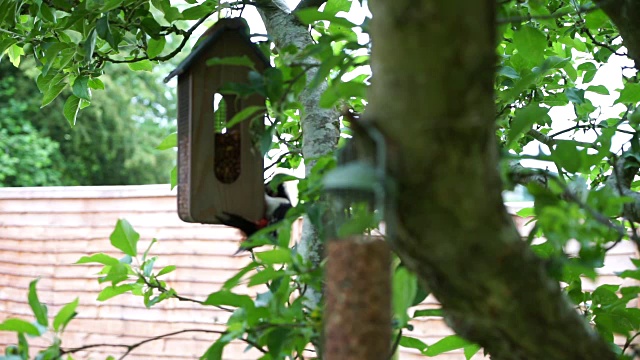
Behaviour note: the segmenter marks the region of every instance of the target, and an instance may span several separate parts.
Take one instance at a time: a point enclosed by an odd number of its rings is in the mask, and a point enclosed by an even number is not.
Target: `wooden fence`
[[[108,240],[118,218],[126,218],[141,235],[139,249],[144,249],[153,237],[159,240],[150,253],[159,257],[156,268],[174,263],[178,270],[166,276],[167,281],[182,296],[200,299],[219,289],[222,283],[248,262],[247,256],[233,256],[242,235],[236,230],[222,226],[183,223],[177,216],[175,192],[171,192],[166,184],[139,186],[16,188],[0,188],[0,321],[10,317],[33,319],[27,300],[28,283],[37,277],[40,300],[48,305],[50,316],[58,312],[61,306],[79,297],[78,317],[70,323],[63,339],[66,348],[98,343],[130,344],[155,336],[185,329],[223,330],[229,313],[188,302],[169,300],[148,309],[144,307],[142,298],[129,295],[120,296],[101,303],[95,299],[101,288],[96,279],[96,273],[100,267],[95,265],[73,265],[82,256],[102,252],[117,256]],[[216,334],[198,333],[184,333],[148,343],[134,350],[126,359],[197,359],[216,338]],[[620,283],[613,273],[631,267],[629,257],[636,256],[635,247],[623,242],[610,252],[597,283]],[[424,318],[413,322],[415,328],[410,334],[429,344],[453,332],[438,318]],[[255,350],[245,352],[245,344],[235,342],[226,347],[224,360],[249,360],[261,357]],[[76,359],[103,359],[108,355],[118,356],[124,350],[116,348],[100,347],[77,355]],[[16,340],[12,333],[0,332],[0,351]],[[408,349],[402,349],[400,358],[404,360],[425,358]],[[461,352],[441,355],[437,359],[465,359]],[[430,297],[419,308],[438,307],[436,300]],[[522,219],[515,219],[523,233],[527,231]],[[34,344],[44,345],[41,339]]]

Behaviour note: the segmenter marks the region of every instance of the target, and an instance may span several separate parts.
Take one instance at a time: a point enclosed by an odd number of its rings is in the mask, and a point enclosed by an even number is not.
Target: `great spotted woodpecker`
[[[223,212],[224,217],[217,218],[225,225],[237,228],[245,233],[247,239],[261,229],[274,224],[284,219],[288,210],[292,207],[291,201],[287,193],[283,184],[279,184],[274,191],[269,184],[265,184],[265,213],[262,219],[255,222],[246,219],[239,215]],[[237,253],[241,252],[245,250],[250,250],[250,246],[241,246]]]

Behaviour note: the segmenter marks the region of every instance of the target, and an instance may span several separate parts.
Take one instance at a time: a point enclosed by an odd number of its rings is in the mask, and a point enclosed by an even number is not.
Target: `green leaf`
[[[346,100],[352,97],[361,98],[365,98],[368,86],[363,83],[352,81],[348,82],[338,82],[331,85],[321,96],[319,103],[320,106],[324,108],[330,108],[335,105],[335,103],[342,99]]]
[[[227,123],[225,127],[230,128],[250,117],[258,112],[264,113],[266,107],[260,106],[249,106],[236,113]]]
[[[89,87],[93,89],[97,89],[104,90],[105,88],[105,86],[103,82],[98,78],[90,78],[88,82]]]
[[[535,216],[535,208],[533,207],[525,207],[527,208],[523,208],[517,212],[515,213],[520,217],[528,217]]]
[[[580,89],[576,88],[569,88],[565,90],[565,93],[568,99],[573,103],[579,105],[585,103],[585,90]]]
[[[178,178],[177,171],[177,166],[174,166],[170,174],[170,184],[172,191],[177,185],[178,181],[177,176]]]
[[[345,18],[335,16],[335,14],[324,12],[320,12],[316,9],[311,7],[312,8],[307,8],[301,9],[295,12],[295,14],[302,23],[309,25],[317,21],[330,21],[331,23],[349,28],[357,26]]]
[[[118,219],[116,226],[110,237],[111,244],[122,251],[126,254],[135,257],[137,254],[137,243],[140,236],[127,221],[123,219]]]
[[[203,305],[224,306],[229,306],[245,308],[246,309],[254,307],[253,300],[250,296],[246,295],[241,295],[233,293],[227,290],[222,290],[217,292],[211,293],[204,302]]]
[[[156,39],[152,38],[148,41],[147,54],[149,58],[154,58],[160,55],[164,49],[166,44],[166,40],[165,37],[161,36]]]
[[[145,59],[145,60],[138,61],[136,62],[128,63],[129,68],[134,71],[147,71],[151,72],[153,69],[153,63],[149,60]]]
[[[327,14],[334,15],[335,15],[339,12],[349,12],[351,8],[351,0],[328,0],[325,4],[325,6],[323,12]]]
[[[26,338],[22,332],[18,332],[18,347],[20,352],[22,356],[20,360],[27,359],[29,359],[29,344]],[[66,359],[69,360],[74,360],[72,359]]]
[[[214,11],[217,5],[217,1],[208,0],[197,6],[190,7],[186,9],[182,12],[182,16],[184,20],[199,20],[208,14]]]
[[[145,261],[149,252],[152,247],[157,241],[156,237],[155,239],[154,237],[151,242],[149,244],[147,248],[143,254],[143,261]]]
[[[35,316],[38,323],[46,328],[48,325],[48,320],[47,307],[39,301],[36,288],[37,283],[39,280],[37,279],[30,282],[29,286],[28,301],[31,308]]]
[[[258,264],[252,261],[243,268],[241,269],[224,283],[222,287],[222,289],[229,290],[234,287],[238,285],[241,279],[248,273],[254,270],[258,265]]]
[[[417,292],[417,277],[404,266],[400,266],[396,270],[393,276],[393,289],[392,300],[394,313],[402,323],[400,324],[404,327],[409,319],[407,311],[412,304]]]
[[[284,343],[289,340],[290,336],[292,335],[293,329],[284,327],[277,327],[267,333],[266,344],[270,354],[274,359],[281,358]]]
[[[353,217],[347,220],[342,224],[340,226],[336,235],[340,238],[344,238],[348,237],[352,235],[358,235],[362,234],[369,229],[375,228],[378,223],[377,216],[374,212],[367,210],[360,209],[357,213],[354,205]]]
[[[112,33],[110,27],[109,19],[108,14],[97,20],[96,25],[96,29],[98,36],[106,41],[111,47],[113,49],[117,51],[119,50],[118,43]]]
[[[263,252],[255,253],[255,257],[263,263],[268,265],[277,264],[281,264],[290,263],[292,260],[291,253],[290,249],[279,248],[272,250]]]
[[[84,256],[79,259],[75,264],[95,263],[99,263],[105,265],[111,266],[116,265],[121,262],[119,260],[106,254],[102,253],[98,253],[90,256]]]
[[[543,32],[531,26],[525,25],[514,32],[513,39],[513,43],[516,47],[519,53],[532,64],[540,64],[544,59],[544,51],[547,47],[547,38]]]
[[[80,99],[74,95],[70,95],[65,102],[63,109],[63,113],[65,117],[72,128],[76,124],[76,120],[80,105]]]
[[[429,348],[423,353],[428,356],[436,356],[446,352],[462,348],[466,346],[471,345],[471,343],[464,339],[456,335],[445,336],[444,338],[427,347]]]
[[[377,175],[376,170],[371,164],[361,161],[356,161],[338,167],[330,171],[323,177],[322,181],[323,185],[326,190],[349,190],[374,191],[377,180]]]
[[[157,39],[161,38],[160,33],[162,30],[161,26],[150,13],[148,16],[142,18],[140,25],[143,31],[153,38]]]
[[[113,286],[114,286],[123,281],[127,280],[130,268],[129,264],[124,264],[121,262],[110,267],[106,276],[99,279],[99,283],[107,282],[111,282]]]
[[[608,89],[603,85],[592,85],[587,88],[586,91],[590,91],[599,94],[604,95],[608,95],[610,94]]]
[[[142,266],[143,274],[145,277],[149,277],[151,275],[155,261],[157,260],[157,257],[152,257],[144,262]]]
[[[221,337],[210,346],[200,359],[203,360],[223,360],[222,356],[224,348],[229,342],[229,341]]]
[[[159,271],[156,276],[157,277],[170,273],[176,270],[176,266],[174,265],[168,265],[170,266],[166,266]]]
[[[567,64],[569,64],[571,58],[564,58],[555,56],[551,56],[544,60],[544,62],[540,66],[538,71],[541,73],[545,73],[553,69],[558,69],[565,68]],[[537,69],[533,69],[534,71]]]
[[[20,333],[24,333],[33,336],[40,336],[41,334],[40,329],[36,326],[24,320],[13,318],[9,318],[0,323],[0,331],[11,331]]]
[[[597,73],[598,69],[595,64],[594,64],[590,62],[587,62],[580,64],[577,68],[578,71],[582,71],[583,73],[583,78],[582,82],[586,84],[587,83],[591,82]]]
[[[250,278],[248,285],[249,287],[261,284],[264,284],[268,282],[286,275],[286,271],[280,270],[278,271],[270,267],[265,269],[258,272],[252,276]]]
[[[564,93],[564,92],[560,93],[552,93],[547,96],[545,96],[542,102],[542,103],[551,107],[556,106],[562,106],[566,105],[570,102],[569,101]]]
[[[4,54],[7,49],[13,45],[16,44],[17,40],[14,39],[9,37],[10,38],[7,38],[0,40],[0,60],[2,57],[1,55]]]
[[[634,104],[640,101],[640,84],[636,83],[631,83],[629,82],[625,84],[624,89],[619,90],[620,95],[617,100],[615,100],[614,104],[621,103],[630,103]]]
[[[56,98],[58,97],[58,96],[66,86],[66,83],[62,81],[59,82],[54,84],[55,83],[50,83],[46,90],[44,92],[43,98],[42,102],[41,107],[44,107],[50,103]]]
[[[9,57],[10,61],[15,67],[19,66],[21,60],[21,56],[25,54],[23,48],[17,45],[18,44],[12,44],[6,51]]]
[[[97,298],[98,301],[105,301],[109,299],[127,292],[136,289],[136,285],[132,284],[126,284],[118,286],[109,286],[102,290],[99,294]]]
[[[511,142],[517,139],[522,134],[530,130],[533,124],[544,124],[548,125],[551,124],[551,119],[548,113],[550,108],[541,107],[538,103],[533,103],[523,108],[516,109],[509,133],[508,134],[508,141]]]
[[[87,100],[91,100],[91,95],[89,89],[88,83],[89,79],[87,76],[79,76],[74,81],[72,86],[72,90],[73,94],[79,98]]]
[[[640,280],[640,269],[637,269],[633,270],[626,270],[617,274],[621,278],[630,278],[638,280]]]
[[[416,338],[409,337],[403,335],[400,340],[399,345],[403,347],[408,348],[416,349],[421,352],[424,352],[428,347],[424,342]]]
[[[552,157],[555,162],[561,167],[572,173],[578,172],[581,168],[583,164],[581,153],[576,147],[574,142],[568,141],[559,142],[554,150],[552,150]]]
[[[600,9],[596,9],[595,11],[591,11],[585,14],[584,17],[586,27],[591,30],[596,30],[610,25],[610,20],[608,16]]]
[[[182,14],[180,12],[177,8],[171,6],[171,2],[168,0],[152,0],[153,5],[158,9],[164,13],[164,17],[169,23],[173,23],[174,21],[182,18]],[[191,3],[191,0],[186,2]]]
[[[159,150],[164,150],[176,147],[178,146],[177,141],[177,132],[173,132],[175,133],[169,134],[164,140],[163,138],[162,142],[155,148]]]
[[[479,350],[480,352],[481,346],[476,344],[471,344],[464,347],[464,353],[466,360],[470,360]]]
[[[519,73],[514,69],[512,67],[506,66],[502,66],[497,72],[498,75],[507,77],[516,80],[514,79],[519,79],[520,77]]]
[[[211,66],[221,65],[240,66],[245,66],[255,70],[255,65],[253,61],[246,54],[241,56],[230,57],[218,58],[211,58],[206,61],[206,65]]]
[[[76,309],[80,300],[77,297],[75,300],[67,304],[62,307],[54,318],[53,327],[56,332],[63,331],[66,326],[76,314]]]
[[[94,27],[89,33],[83,45],[83,49],[85,54],[85,59],[89,60],[92,59],[96,44],[96,39],[97,37],[96,30]]]
[[[107,12],[114,9],[118,7],[122,4],[123,0],[105,0],[104,4],[102,8],[102,12]]]
[[[426,316],[442,317],[443,313],[442,309],[438,308],[439,309],[430,309],[416,310],[414,313],[413,317],[428,317]]]

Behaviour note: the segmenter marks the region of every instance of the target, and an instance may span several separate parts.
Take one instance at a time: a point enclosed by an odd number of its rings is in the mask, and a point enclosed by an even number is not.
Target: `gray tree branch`
[[[299,100],[303,106],[301,117],[301,122],[303,137],[302,153],[305,160],[305,168],[308,175],[318,158],[335,150],[340,135],[339,126],[339,113],[334,109],[326,109],[319,106],[320,97],[328,87],[328,82],[324,81],[314,88],[308,86],[300,93]],[[281,0],[258,0],[259,10],[269,35],[273,40],[278,50],[293,46],[300,51],[313,44],[313,40],[306,25],[302,24],[289,10],[286,4]],[[324,249],[316,231],[310,220],[306,217],[303,223],[302,235],[298,248],[299,252],[307,259],[319,266],[324,256]],[[300,59],[305,65],[310,65],[306,75],[306,83],[309,84],[316,74],[319,61],[313,58]],[[309,290],[305,295],[310,306],[315,307],[320,304],[322,294]],[[321,350],[317,345],[316,350]]]

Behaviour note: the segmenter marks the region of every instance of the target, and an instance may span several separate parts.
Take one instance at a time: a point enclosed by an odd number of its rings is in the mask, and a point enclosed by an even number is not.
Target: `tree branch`
[[[320,96],[329,88],[326,80],[321,81],[318,86],[313,87],[309,85],[318,72],[319,61],[311,57],[303,58],[305,65],[309,66],[306,76],[306,86],[297,97],[302,106],[301,118],[302,144],[302,153],[305,160],[305,173],[309,175],[317,159],[332,152],[336,148],[340,134],[339,115],[336,109],[329,109],[321,108],[319,104]],[[258,0],[258,9],[269,35],[279,51],[288,47],[293,47],[301,51],[314,43],[306,25],[302,24],[281,0]],[[298,246],[299,253],[307,260],[318,266],[324,258],[324,249],[317,230],[306,216],[303,222],[302,236]],[[304,297],[307,306],[314,309],[320,306],[322,293],[309,288]],[[322,339],[312,341],[319,358],[322,358]]]

